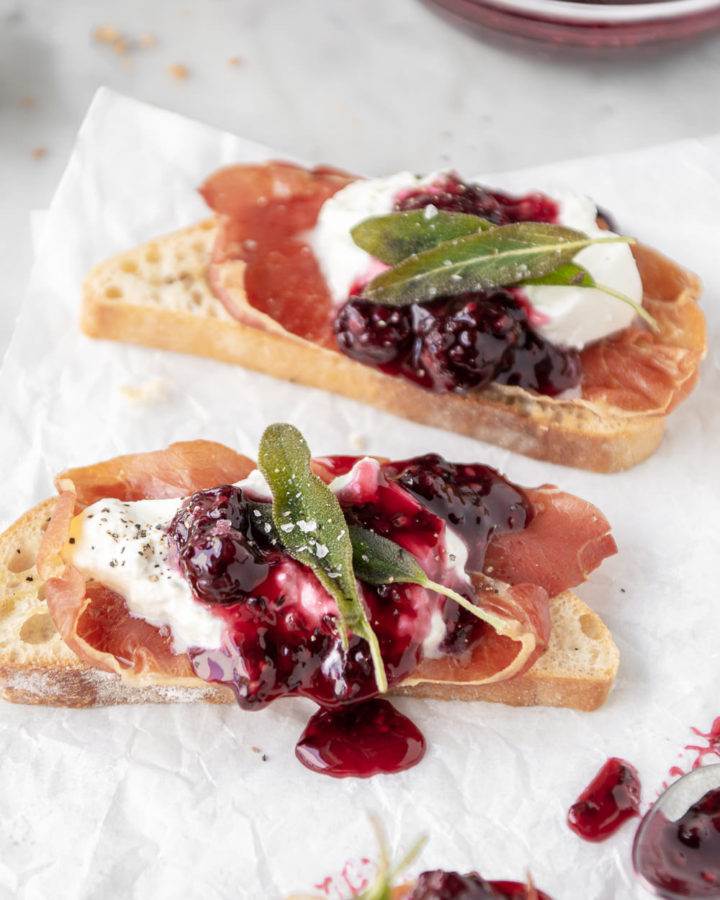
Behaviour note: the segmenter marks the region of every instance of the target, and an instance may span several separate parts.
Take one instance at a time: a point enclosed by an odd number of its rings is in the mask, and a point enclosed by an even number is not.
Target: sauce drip
[[[585,840],[598,842],[606,839],[616,832],[626,820],[639,815],[640,789],[639,777],[636,769],[624,760],[614,757],[607,760],[594,779],[571,807],[568,814],[568,826],[577,834]]]
[[[669,891],[678,896],[691,898],[716,897],[720,894],[720,788],[708,792],[676,821],[671,821],[659,812],[649,824],[636,863],[638,872],[654,886]]]
[[[424,737],[417,727],[386,700],[375,699],[334,711],[321,709],[312,716],[298,742],[295,751],[297,759],[310,770],[337,778],[353,777],[366,778],[378,774],[389,774],[404,771],[416,765],[423,758],[426,747]]]

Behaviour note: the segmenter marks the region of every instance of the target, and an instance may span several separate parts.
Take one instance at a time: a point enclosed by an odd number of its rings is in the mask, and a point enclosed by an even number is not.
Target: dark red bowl
[[[490,35],[505,35],[550,45],[591,48],[619,48],[658,44],[680,43],[705,35],[713,29],[720,28],[720,0],[424,0],[425,4],[459,24]]]

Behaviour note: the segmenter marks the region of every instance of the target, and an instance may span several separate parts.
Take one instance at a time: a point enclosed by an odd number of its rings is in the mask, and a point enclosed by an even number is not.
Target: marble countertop
[[[508,49],[480,41],[439,18],[417,0],[364,0],[354,4],[311,0],[198,0],[112,3],[77,0],[0,0],[0,248],[4,274],[0,310],[0,354],[7,345],[32,263],[29,214],[48,205],[68,157],[77,128],[97,87],[103,85],[312,160],[331,162],[360,172],[377,173],[409,168],[421,171],[451,164],[465,173],[490,172],[561,159],[628,149],[720,131],[720,106],[716,101],[720,67],[720,34],[686,47],[647,55],[628,53],[607,60],[582,55],[572,59],[526,49]],[[105,26],[116,28],[121,42],[99,41],[94,31]],[[182,147],[169,147],[167,152],[181,154]]]

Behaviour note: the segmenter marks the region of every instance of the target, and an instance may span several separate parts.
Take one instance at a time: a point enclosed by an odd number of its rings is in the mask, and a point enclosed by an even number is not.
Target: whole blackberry
[[[407,308],[390,307],[377,304],[358,298],[351,298],[340,310],[335,321],[335,330],[340,349],[354,359],[367,364],[378,366],[388,364],[405,355],[412,336],[411,314]]]
[[[232,485],[225,485],[206,491],[198,492],[186,499],[174,518],[169,529],[170,538],[175,545],[181,570],[189,582],[196,597],[204,602],[225,604],[243,600],[267,577],[269,566],[250,534],[250,524],[247,513],[247,506],[241,490]]]
[[[419,340],[416,346],[415,368],[426,373],[426,386],[437,392],[463,392],[483,386],[494,380],[498,371],[502,371],[516,344],[521,340],[525,315],[509,293],[500,291],[494,294],[467,294],[442,302],[417,308],[415,330]]]

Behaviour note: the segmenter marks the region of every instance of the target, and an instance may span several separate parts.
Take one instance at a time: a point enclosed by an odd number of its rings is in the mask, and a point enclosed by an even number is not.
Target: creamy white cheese
[[[378,263],[354,243],[350,234],[351,228],[366,218],[391,212],[396,193],[433,183],[440,175],[436,173],[420,178],[407,171],[386,177],[356,181],[339,191],[324,203],[309,241],[317,258],[336,304],[345,302],[354,283],[376,272]],[[633,308],[627,303],[594,289],[565,286],[531,286],[523,289],[537,314],[533,323],[536,330],[554,343],[578,349],[630,325],[635,315]],[[642,283],[629,246],[623,243],[594,245],[576,255],[576,262],[586,267],[596,282],[620,292],[639,303],[642,298]],[[599,229],[596,222],[597,210],[594,202],[587,197],[566,193],[553,196],[559,207],[558,223],[596,237],[612,237],[613,233]]]
[[[181,653],[192,647],[214,649],[222,646],[225,627],[223,618],[215,615],[211,607],[196,600],[187,581],[171,558],[168,528],[183,499],[127,501],[104,499],[88,507],[73,520],[69,542],[64,549],[65,558],[86,577],[101,582],[123,596],[131,614],[157,627],[169,627],[175,652]],[[356,462],[348,473],[334,479],[329,486],[334,493],[350,495],[366,490],[381,474],[377,459],[365,457]],[[313,582],[304,581],[293,583],[291,590],[300,593],[300,605],[318,618],[327,612],[328,595],[318,592]],[[450,528],[445,528],[445,544],[449,566],[459,578],[466,579],[467,550],[464,543]],[[257,501],[271,500],[270,488],[258,469],[236,485]],[[445,632],[442,616],[438,613],[433,615],[431,632],[426,639],[427,656],[435,655]],[[296,523],[302,532],[311,534],[318,524],[311,520]],[[318,557],[323,555],[323,545],[316,544]],[[286,577],[298,578],[293,570]]]
[[[221,646],[224,627],[222,619],[216,617],[208,607],[195,600],[189,585],[178,569],[170,564],[167,528],[183,500],[178,499],[125,502],[113,499],[104,499],[86,508],[73,522],[70,541],[65,550],[68,561],[86,577],[100,581],[124,597],[131,613],[157,627],[167,626],[171,630],[174,650],[180,653],[193,646],[214,649]]]
[[[338,304],[345,302],[356,279],[365,275],[377,263],[371,256],[355,244],[350,233],[351,228],[366,218],[387,214],[393,210],[394,200],[398,192],[420,187],[437,179],[438,173],[420,177],[408,172],[401,172],[386,177],[360,180],[351,183],[328,199],[322,206],[316,226],[309,236],[309,243],[320,264],[334,302]]]
[[[544,321],[534,327],[547,339],[559,345],[581,349],[586,345],[627,327],[633,322],[636,313],[630,304],[596,289],[564,286],[525,286],[524,291],[534,310]],[[604,243],[587,247],[575,256],[574,262],[586,268],[597,283],[624,294],[639,304],[642,300],[643,291],[641,279],[629,245],[622,243]],[[615,233],[598,228],[596,206],[590,198],[569,194],[558,194],[554,197],[559,207],[559,220],[562,225],[581,231],[591,237],[612,237]]]

